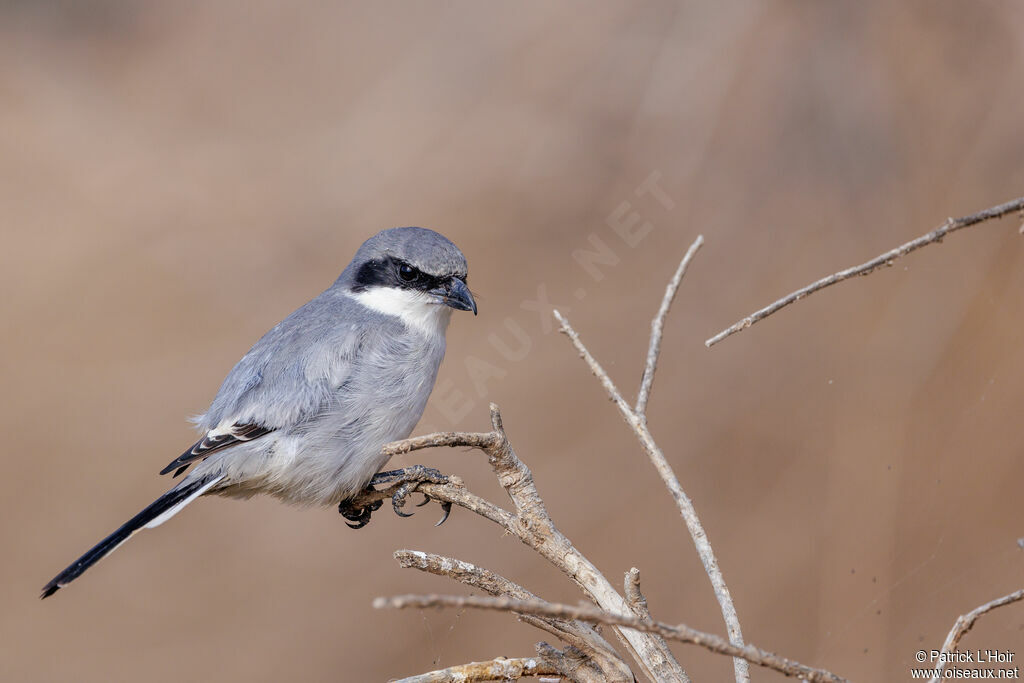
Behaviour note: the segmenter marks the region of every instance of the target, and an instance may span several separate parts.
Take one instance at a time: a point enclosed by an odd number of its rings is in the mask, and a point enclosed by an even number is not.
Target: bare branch
[[[633,614],[639,618],[649,620],[651,617],[647,601],[640,589],[640,571],[634,567],[625,574],[624,587],[625,596]],[[682,669],[681,665],[676,660],[662,637],[657,636],[664,645],[664,650],[669,653],[670,660],[659,661],[652,663],[659,680],[670,680],[676,672],[682,673],[682,679],[688,683],[689,678]]]
[[[555,675],[559,674],[556,668],[543,662],[538,658],[512,658],[499,657],[489,661],[467,663],[397,680],[393,683],[473,683],[491,681],[511,681],[530,676]]]
[[[719,636],[693,629],[683,624],[670,625],[629,615],[613,613],[586,605],[573,606],[562,604],[478,596],[405,595],[375,599],[374,608],[419,608],[438,607],[469,608],[520,613],[589,621],[627,627],[634,629],[658,634],[666,638],[696,645],[715,653],[735,657],[792,676],[816,683],[845,683],[846,679],[826,670],[813,668],[750,645],[736,646]]]
[[[554,314],[561,326],[560,330],[566,334],[619,409],[626,422],[633,430],[653,465],[675,501],[686,524],[711,583],[722,613],[730,640],[735,646],[743,646],[743,639],[740,624],[730,592],[719,567],[714,552],[692,502],[683,489],[663,453],[654,440],[645,421],[638,416],[624,399],[614,383],[582,342],[579,336],[557,309]],[[737,683],[749,681],[749,673],[746,661],[738,657],[734,662]]]
[[[647,357],[639,391],[635,410],[636,414],[646,421],[646,409],[656,369],[663,332],[664,322],[683,278],[689,265],[696,253],[703,243],[703,236],[699,235],[687,251],[667,286],[661,305],[651,324],[651,333]]]
[[[518,538],[563,572],[589,597],[603,609],[620,613],[629,612],[628,604],[604,576],[555,526],[536,487],[531,471],[516,455],[504,431],[498,406],[491,404],[492,432],[488,434],[470,433],[438,433],[393,443],[384,448],[388,453],[401,453],[433,446],[470,446],[484,451],[495,475],[514,503],[517,512],[510,513],[467,491],[460,478],[451,476],[447,484],[420,483],[416,489],[439,501],[452,503],[487,518]],[[651,662],[665,658],[658,640],[646,633],[626,628],[615,627],[614,631],[637,661],[644,675],[654,680]],[[362,492],[351,503],[361,507],[392,496],[398,488],[393,486],[385,489]]]
[[[946,638],[941,650],[943,654],[956,650],[960,641],[973,627],[976,621],[983,615],[1000,607],[1024,600],[1024,588],[1015,592],[989,602],[976,608],[972,611],[958,617]],[[935,673],[929,683],[936,683],[942,678],[946,663],[945,658],[940,657]]]
[[[462,560],[419,551],[399,550],[393,554],[403,568],[413,568],[439,576],[445,576],[493,595],[529,601],[544,601],[525,588],[494,572]],[[628,667],[604,638],[588,624],[574,620],[566,620],[526,615],[521,615],[521,620],[556,636],[574,647],[593,660],[602,671],[606,681],[633,681],[633,676]]]
[[[610,625],[639,664],[641,673],[656,681],[689,681],[668,647],[666,639],[694,644],[716,653],[732,657],[737,683],[750,683],[748,662],[809,681],[839,683],[846,680],[826,670],[813,668],[744,643],[734,605],[711,546],[692,503],[647,426],[646,412],[655,376],[666,319],[685,272],[704,240],[698,236],[676,269],[652,323],[647,356],[635,407],[630,405],[563,316],[554,310],[555,317],[633,431],[677,504],[710,579],[728,631],[729,640],[679,624],[674,626],[653,620],[639,585],[639,572],[634,568],[627,572],[623,598],[589,560],[556,528],[536,487],[531,471],[516,455],[504,431],[498,406],[491,404],[491,433],[441,432],[390,444],[383,449],[388,456],[436,446],[476,448],[485,452],[495,475],[515,506],[511,513],[467,491],[460,478],[452,476],[445,484],[421,483],[417,488],[434,499],[458,505],[491,520],[564,572],[597,606],[583,604],[576,606],[546,602],[512,581],[490,571],[453,558],[412,551],[399,551],[395,557],[405,566],[445,576],[486,591],[497,597],[417,595],[377,598],[374,607],[466,607],[507,612],[566,641],[563,651],[541,642],[537,646],[540,659],[497,660],[462,665],[403,680],[407,683],[458,680],[507,680],[547,672],[581,683],[634,680],[625,662],[588,622]],[[939,228],[856,267],[832,274],[754,313],[705,343],[712,345],[812,293],[857,275],[866,275],[957,230],[1024,209],[1024,197],[963,218],[949,220]],[[1024,599],[1023,590],[985,604],[958,618],[942,649],[950,653],[983,613]],[[407,489],[397,484],[386,489],[366,491],[351,502],[366,506]]]
[[[940,242],[947,235],[964,228],[986,221],[999,218],[1016,211],[1024,210],[1024,196],[1006,203],[960,218],[950,218],[941,226],[924,235],[880,255],[860,265],[843,270],[823,278],[784,297],[746,317],[706,341],[705,345],[709,347],[769,316],[781,309],[817,291],[856,276],[866,275],[883,266],[891,266],[895,260],[929,244]]]
[[[600,382],[610,397],[616,404],[628,424],[636,430],[636,416],[631,407],[625,400],[614,383],[582,342],[579,336],[566,319],[559,311],[554,310],[553,314],[560,324],[560,330],[567,335],[583,359]]]
[[[413,451],[436,447],[470,447],[485,450],[495,444],[499,436],[493,432],[486,433],[466,432],[439,432],[406,439],[388,444],[384,447],[383,452],[389,456],[405,454]]]

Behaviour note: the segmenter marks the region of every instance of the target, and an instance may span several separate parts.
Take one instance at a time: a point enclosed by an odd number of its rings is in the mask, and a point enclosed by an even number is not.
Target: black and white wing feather
[[[204,459],[214,452],[241,442],[253,440],[272,432],[276,429],[255,424],[233,424],[228,431],[220,431],[212,430],[190,448],[160,471],[161,476],[175,470],[173,477],[179,476],[193,463]]]

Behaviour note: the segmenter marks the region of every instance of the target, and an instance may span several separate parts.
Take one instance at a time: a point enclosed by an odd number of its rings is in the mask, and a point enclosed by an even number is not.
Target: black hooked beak
[[[444,286],[436,289],[432,293],[439,298],[441,303],[454,309],[460,310],[471,311],[476,315],[477,313],[477,306],[473,297],[466,283],[461,279],[453,276]]]

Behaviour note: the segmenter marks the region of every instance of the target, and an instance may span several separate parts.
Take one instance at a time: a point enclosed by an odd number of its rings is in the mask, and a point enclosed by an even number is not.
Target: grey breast
[[[443,335],[426,336],[409,330],[397,319],[382,314],[368,313],[376,318],[363,324],[363,338],[352,360],[352,366],[343,382],[333,389],[329,402],[316,417],[297,426],[296,431],[301,433],[303,446],[294,464],[295,475],[306,480],[306,486],[328,489],[320,492],[320,496],[332,500],[340,500],[361,490],[388,459],[381,453],[384,444],[407,437],[421,417],[432,389],[444,353],[445,343]]]

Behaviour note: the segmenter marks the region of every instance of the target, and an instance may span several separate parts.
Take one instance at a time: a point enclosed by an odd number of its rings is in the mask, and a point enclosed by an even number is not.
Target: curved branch
[[[500,575],[482,567],[457,559],[420,551],[400,550],[393,554],[403,568],[412,568],[439,576],[444,576],[489,593],[493,596],[506,597],[520,600],[545,602],[540,598],[521,586]],[[566,620],[528,615],[520,615],[521,620],[556,636],[576,648],[595,662],[604,674],[605,681],[633,682],[633,677],[628,667],[609,644],[588,624],[574,620]]]
[[[957,618],[942,647],[941,653],[946,654],[955,650],[963,636],[971,630],[978,619],[985,614],[1000,607],[1024,600],[1024,588],[1005,596],[998,598],[976,608],[970,612]],[[935,673],[928,683],[937,683],[942,677],[947,662],[945,657],[940,657]]]
[[[736,646],[720,636],[696,630],[684,624],[670,625],[629,615],[613,613],[586,605],[572,606],[562,604],[476,596],[405,595],[388,598],[378,597],[373,604],[375,608],[417,608],[440,607],[467,608],[520,613],[589,621],[630,628],[657,634],[665,638],[696,645],[715,653],[739,658],[793,677],[798,677],[813,683],[848,683],[845,679],[829,671],[811,667],[750,645]]]
[[[928,233],[884,253],[862,264],[832,274],[791,293],[748,316],[707,340],[704,344],[709,347],[769,316],[781,309],[820,290],[856,276],[867,275],[883,266],[891,266],[895,260],[929,244],[940,242],[947,235],[964,228],[986,221],[999,218],[1015,211],[1024,210],[1024,197],[1016,199],[961,218],[950,218],[941,226]]]
[[[698,249],[703,245],[703,236],[699,235],[687,251],[666,288],[664,296],[659,310],[651,324],[651,333],[647,357],[639,391],[635,411],[642,419],[646,420],[646,408],[654,378],[663,332],[664,322],[683,278]]]

